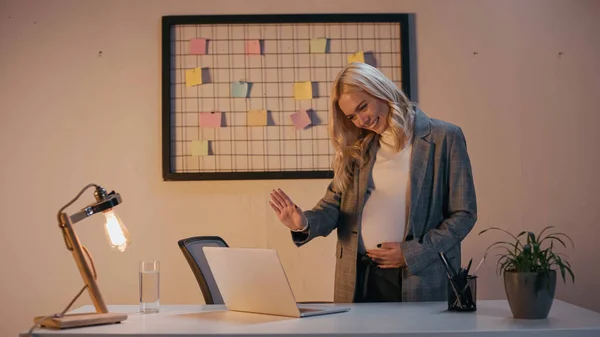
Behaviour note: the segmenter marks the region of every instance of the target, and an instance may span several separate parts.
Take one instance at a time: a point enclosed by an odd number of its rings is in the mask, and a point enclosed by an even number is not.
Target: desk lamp
[[[109,313],[96,281],[97,275],[91,256],[87,250],[80,242],[74,230],[74,224],[95,214],[105,214],[105,234],[112,248],[121,252],[125,251],[130,242],[129,233],[118,216],[114,213],[113,208],[122,202],[121,196],[113,191],[107,194],[105,189],[95,184],[87,184],[74,199],[60,209],[58,213],[59,226],[62,232],[67,249],[71,252],[85,284],[76,296],[61,313],[48,316],[35,318],[34,322],[39,325],[59,329],[103,324],[118,323],[127,319],[127,315],[119,313]],[[96,311],[92,313],[74,314],[65,314],[78,297],[82,294],[87,288]],[[64,210],[73,203],[90,187],[96,188],[94,194],[96,202],[88,205],[79,211],[69,216]]]

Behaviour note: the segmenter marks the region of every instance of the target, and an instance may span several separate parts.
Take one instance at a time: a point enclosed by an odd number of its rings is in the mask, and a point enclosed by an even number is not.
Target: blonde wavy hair
[[[400,150],[411,139],[414,116],[413,105],[404,93],[388,78],[376,68],[364,63],[351,63],[339,72],[333,84],[331,95],[331,112],[329,118],[329,133],[336,153],[332,165],[334,173],[333,185],[337,191],[346,191],[350,186],[355,165],[365,165],[374,155],[374,151],[371,151],[373,141],[379,141],[380,135],[372,131],[357,127],[346,117],[340,108],[338,102],[341,94],[362,91],[387,103],[390,112],[387,118],[388,125],[394,137],[396,150]]]

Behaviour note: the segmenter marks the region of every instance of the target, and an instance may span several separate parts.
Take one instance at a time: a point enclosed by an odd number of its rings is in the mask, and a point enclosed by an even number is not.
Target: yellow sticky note
[[[208,141],[204,140],[195,140],[197,141],[192,141],[191,144],[190,148],[191,156],[207,156],[208,154]]]
[[[309,100],[313,98],[312,87],[312,83],[310,82],[296,82],[294,85],[294,98],[297,100]]]
[[[327,39],[325,38],[312,38],[310,42],[310,53],[325,53],[326,51]]]
[[[186,83],[187,87],[190,87],[202,84],[202,72],[201,68],[197,67],[198,68],[191,69],[187,69],[186,72]]]
[[[266,126],[267,124],[267,111],[265,110],[249,110],[248,113],[247,118],[247,122],[248,126]]]
[[[365,62],[364,57],[364,52],[362,51],[360,51],[347,57],[348,63],[358,62],[363,63]]]

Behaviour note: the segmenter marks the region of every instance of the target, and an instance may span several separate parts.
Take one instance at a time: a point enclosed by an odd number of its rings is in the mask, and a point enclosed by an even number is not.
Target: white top
[[[412,147],[410,143],[398,152],[394,148],[394,140],[389,128],[380,136],[380,147],[377,153],[369,183],[365,206],[363,210],[361,228],[362,240],[359,244],[359,252],[363,253],[369,249],[377,248],[377,244],[384,242],[402,242],[404,236],[408,212],[410,189],[409,179],[411,152]]]
[[[448,312],[446,302],[418,302],[338,304],[350,308],[349,312],[304,318],[295,318],[224,311],[223,305],[162,305],[158,314],[139,314],[139,305],[109,305],[109,312],[131,313],[128,319],[119,324],[58,330],[35,329],[34,336],[85,336],[104,337],[117,336],[122,337],[145,336],[216,336],[220,335],[253,337],[286,335],[315,337],[322,336],[372,335],[429,337],[434,336],[463,336],[494,337],[517,336],[540,336],[549,337],[560,336],[579,337],[600,335],[600,314],[555,299],[548,319],[536,320],[514,320],[506,300],[488,301],[478,301],[478,310],[474,312]],[[93,306],[87,305],[75,312],[93,312]],[[30,325],[26,325],[21,330],[24,337]]]

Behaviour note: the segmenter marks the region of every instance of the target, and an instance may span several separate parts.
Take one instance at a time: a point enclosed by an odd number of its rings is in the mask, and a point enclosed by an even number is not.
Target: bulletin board
[[[410,96],[411,92],[410,37],[409,14],[304,14],[300,15],[164,16],[162,22],[162,154],[164,180],[298,179],[334,177],[331,168],[334,153],[328,133],[331,87],[338,72],[349,62],[366,62],[378,68]]]

